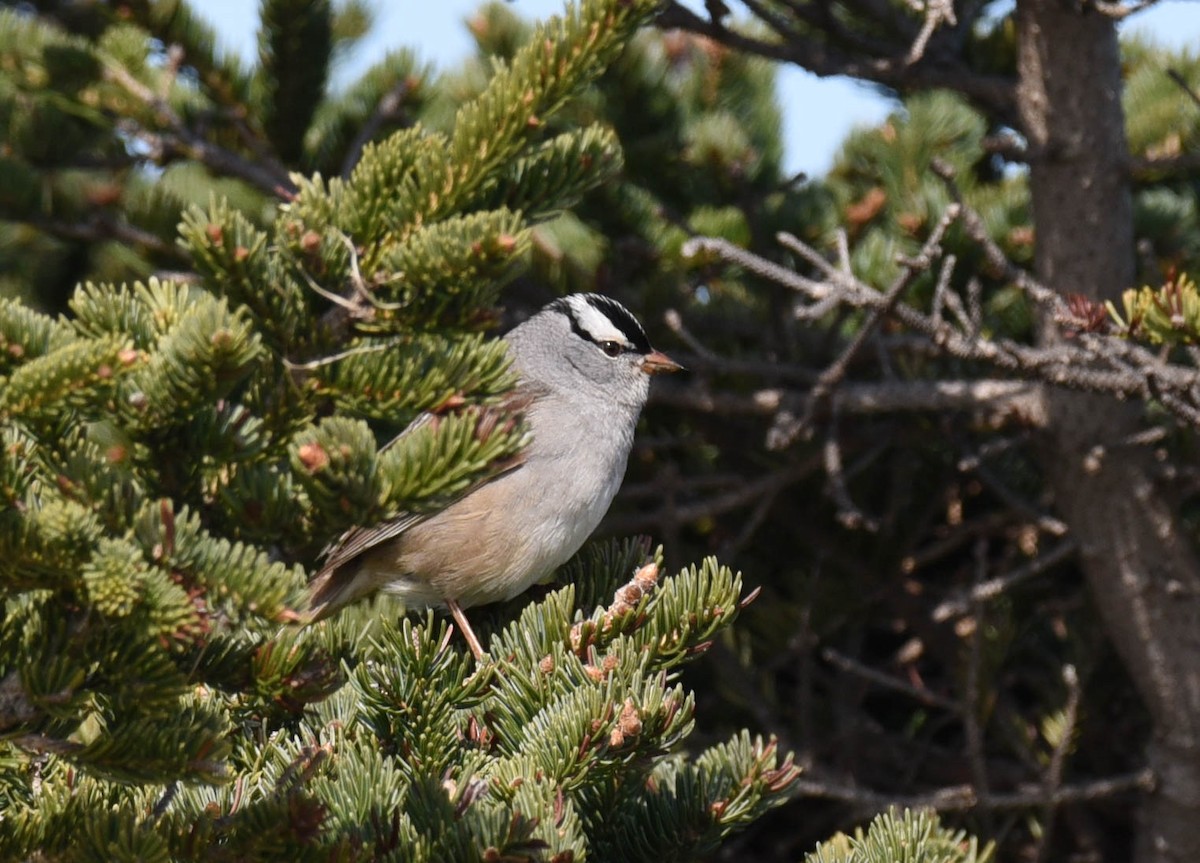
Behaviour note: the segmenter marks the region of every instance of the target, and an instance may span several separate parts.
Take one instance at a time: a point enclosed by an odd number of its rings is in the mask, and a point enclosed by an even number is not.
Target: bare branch
[[[923,9],[917,6],[917,11],[923,11],[925,16],[923,26],[911,46],[906,61],[910,65],[914,64],[923,58],[928,43],[934,32],[943,24],[953,26],[957,23],[953,4],[953,0],[925,0]]]
[[[708,499],[682,505],[675,505],[657,512],[646,514],[632,514],[607,520],[602,524],[601,531],[608,536],[644,532],[647,527],[666,525],[680,525],[715,516],[756,503],[763,495],[774,494],[814,473],[822,465],[818,458],[808,458],[788,466],[780,468],[748,482],[733,490]]]
[[[1170,68],[1166,73],[1169,78],[1178,85],[1197,107],[1200,108],[1200,95],[1191,86],[1183,74],[1176,69]]]
[[[1130,174],[1135,179],[1143,179],[1189,173],[1200,170],[1200,152],[1188,152],[1172,156],[1152,157],[1136,157],[1130,160]]]
[[[1179,366],[1135,343],[1111,336],[1083,333],[1069,340],[1043,346],[1032,346],[1003,338],[988,338],[979,333],[980,301],[976,293],[963,315],[969,328],[965,331],[901,302],[889,308],[889,296],[829,263],[817,251],[792,235],[780,234],[779,240],[811,264],[824,278],[820,281],[796,274],[719,238],[694,238],[685,245],[691,255],[702,251],[717,255],[824,305],[835,296],[844,306],[884,311],[912,331],[922,335],[945,356],[987,363],[997,369],[1056,386],[1142,400],[1157,399],[1187,425],[1200,426],[1200,376],[1194,368]],[[998,274],[1012,281],[1057,319],[1070,319],[1070,310],[1058,296],[1010,262],[987,235],[979,215],[964,205],[960,211],[962,224],[979,243]],[[944,292],[946,306],[953,309],[953,292]]]
[[[1060,519],[1042,512],[1039,508],[1013,491],[1003,479],[994,471],[981,461],[974,466],[973,470],[982,482],[1013,511],[1024,514],[1032,520],[1042,532],[1058,537],[1065,535],[1068,530],[1067,525]]]
[[[881,321],[891,313],[903,294],[919,274],[929,269],[936,255],[940,254],[940,245],[947,229],[957,219],[960,208],[953,205],[948,207],[916,258],[901,260],[902,271],[885,293],[880,303],[874,307],[872,313],[860,328],[844,351],[821,375],[812,389],[805,415],[801,422],[802,429],[811,422],[811,415],[827,398],[832,389],[842,381],[853,359],[875,332]]]
[[[957,262],[956,256],[948,255],[944,261],[937,280],[933,297],[931,319],[937,324],[942,324],[942,310],[945,304],[950,282]],[[966,322],[960,322],[964,327]]]
[[[84,748],[83,743],[56,738],[41,734],[32,733],[16,736],[10,739],[15,745],[30,752],[38,754],[69,755]]]
[[[1061,786],[1066,758],[1074,743],[1081,694],[1081,690],[1077,672],[1073,665],[1067,664],[1062,668],[1062,676],[1067,689],[1067,702],[1063,709],[1062,726],[1059,739],[1054,745],[1050,761],[1046,771],[1044,783],[1048,798]],[[1037,862],[1045,860],[1052,843],[1056,812],[1053,803],[1048,802],[1043,808],[1042,819],[1043,833],[1039,840]]]
[[[935,157],[931,163],[931,168],[942,178],[961,212],[962,223],[971,238],[978,244],[985,254],[987,262],[997,273],[1012,281],[1040,305],[1049,307],[1053,311],[1062,312],[1063,301],[1056,292],[1038,282],[1030,273],[1012,263],[991,237],[981,216],[965,202],[955,179],[953,167]]]
[[[663,317],[668,328],[695,353],[678,355],[684,366],[693,371],[710,369],[722,373],[753,374],[788,380],[798,380],[808,384],[814,382],[818,376],[811,368],[772,361],[760,360],[733,359],[721,356],[710,350],[686,326],[677,310],[668,308]]]
[[[934,413],[960,411],[970,412],[983,423],[993,426],[1014,422],[1030,427],[1040,427],[1047,423],[1041,387],[1030,381],[983,380],[903,381],[846,384],[839,388],[830,401],[844,414],[875,415],[910,412]],[[807,395],[802,392],[777,388],[763,388],[747,395],[710,391],[702,385],[671,385],[664,382],[651,391],[652,402],[701,412],[727,416],[746,415],[773,416],[782,409],[790,409],[794,414],[804,408]]]
[[[66,239],[92,243],[115,241],[130,246],[143,248],[155,254],[181,264],[187,264],[191,259],[181,248],[174,244],[105,212],[98,212],[89,216],[86,221],[71,222],[35,217],[25,220],[31,225],[51,235]]]
[[[1143,11],[1157,4],[1158,0],[1137,0],[1127,5],[1119,0],[1091,0],[1088,4],[1103,14],[1119,21],[1139,12]]]
[[[276,197],[286,198],[295,193],[296,189],[285,169],[276,162],[261,157],[256,161],[245,159],[236,153],[209,142],[189,128],[168,102],[139,81],[120,65],[111,62],[105,66],[105,76],[147,106],[167,129],[165,133],[137,126],[129,131],[147,144],[160,161],[177,154],[199,161],[218,173],[237,177]]]
[[[860,677],[886,689],[894,690],[908,696],[922,704],[943,709],[957,716],[962,714],[962,705],[957,701],[927,689],[915,686],[899,678],[872,668],[832,648],[825,648],[821,653],[823,659],[842,671]]]
[[[1153,771],[1147,768],[1137,772],[1061,786],[1049,793],[1042,787],[1030,785],[1009,793],[994,793],[982,796],[970,785],[951,786],[926,794],[901,797],[891,794],[882,794],[859,788],[802,776],[793,786],[799,796],[833,800],[849,803],[871,811],[884,811],[890,806],[916,809],[929,808],[944,812],[977,810],[984,811],[1007,811],[1051,805],[1056,806],[1102,799],[1133,791],[1149,792],[1156,786]]]
[[[832,47],[827,40],[790,35],[786,41],[775,41],[756,37],[727,27],[719,18],[705,19],[675,0],[667,0],[657,22],[663,28],[677,28],[709,37],[733,48],[759,56],[794,64],[822,77],[843,75],[873,82],[904,91],[932,88],[940,88],[960,92],[1003,120],[1015,122],[1015,83],[1010,77],[977,73],[963,62],[942,57],[932,62],[928,56],[915,63],[909,63],[907,50],[891,56],[875,52],[875,56],[863,60]]]
[[[972,604],[968,645],[967,672],[965,686],[963,717],[964,735],[966,740],[967,758],[975,788],[986,798],[989,794],[989,780],[984,745],[984,733],[980,718],[984,708],[981,699],[981,681],[983,633],[985,629],[986,609],[982,602],[976,601]],[[974,563],[974,582],[977,587],[985,580],[987,564],[987,539],[981,535],[975,541],[973,549]]]
[[[945,600],[934,609],[931,616],[934,621],[940,623],[967,613],[974,604],[989,601],[1007,592],[1017,585],[1046,571],[1074,555],[1078,549],[1076,543],[1071,539],[1060,543],[1050,551],[1039,556],[1027,564],[1002,575],[989,578],[976,584],[965,594]]]
[[[856,505],[850,495],[843,468],[840,445],[838,441],[838,412],[836,408],[832,411],[826,440],[822,450],[823,464],[831,485],[832,495],[838,509],[837,518],[842,525],[849,529],[862,529],[872,533],[878,531],[880,525],[877,520],[865,514],[861,508]],[[781,447],[772,446],[769,440],[768,448],[776,449]]]
[[[404,79],[399,82],[381,98],[371,116],[359,131],[347,151],[341,167],[341,177],[348,178],[359,160],[363,149],[386,124],[403,122],[404,116],[403,108],[404,100],[411,89],[410,80]]]
[[[714,238],[696,237],[685,242],[681,249],[682,256],[690,258],[696,257],[703,252],[711,252],[726,260],[736,263],[756,275],[807,295],[816,300],[824,299],[832,293],[821,283],[808,279],[778,264],[756,255],[722,239]]]

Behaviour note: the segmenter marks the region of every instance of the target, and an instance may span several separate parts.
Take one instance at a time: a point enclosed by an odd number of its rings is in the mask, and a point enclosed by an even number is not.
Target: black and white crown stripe
[[[549,308],[565,315],[570,322],[572,331],[581,338],[599,345],[607,341],[615,341],[628,344],[630,350],[644,354],[650,353],[653,349],[639,322],[623,305],[609,297],[593,293],[569,295],[552,303]]]

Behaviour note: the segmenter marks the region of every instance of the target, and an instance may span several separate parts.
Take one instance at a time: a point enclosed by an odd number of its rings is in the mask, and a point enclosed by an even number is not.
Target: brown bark
[[[1155,731],[1148,758],[1158,782],[1142,808],[1136,856],[1138,863],[1200,860],[1200,643],[1200,566],[1171,505],[1153,482],[1149,455],[1144,448],[1114,445],[1138,427],[1138,409],[1102,396],[1059,392],[1051,398],[1045,462],[1057,504],[1078,543],[1090,589],[1112,639],[1151,714]],[[1078,292],[1100,299],[1116,298],[1134,279],[1133,234],[1117,37],[1111,18],[1062,0],[1018,0],[1019,112],[1030,147],[1038,277],[1062,293]]]

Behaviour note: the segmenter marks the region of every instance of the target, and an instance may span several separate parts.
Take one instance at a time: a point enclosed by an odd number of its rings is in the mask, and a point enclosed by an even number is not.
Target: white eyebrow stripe
[[[628,345],[629,341],[625,334],[602,312],[586,301],[575,297],[571,297],[570,305],[577,325],[596,342],[613,341],[623,345]]]

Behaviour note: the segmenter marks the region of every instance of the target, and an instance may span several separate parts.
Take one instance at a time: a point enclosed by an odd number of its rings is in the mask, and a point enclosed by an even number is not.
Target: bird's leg
[[[485,654],[462,609],[455,600],[447,599],[445,602],[455,621],[461,630],[464,637],[478,662],[482,662]]]

